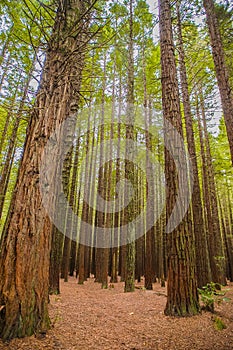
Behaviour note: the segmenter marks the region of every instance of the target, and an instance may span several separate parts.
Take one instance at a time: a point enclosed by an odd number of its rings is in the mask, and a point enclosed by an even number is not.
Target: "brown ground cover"
[[[233,349],[233,284],[228,284],[226,296],[232,299],[228,303],[224,302],[216,306],[216,315],[204,311],[198,316],[187,318],[180,318],[166,317],[163,312],[166,301],[166,288],[161,288],[159,284],[155,282],[153,291],[147,291],[143,289],[143,283],[138,284],[135,293],[124,293],[124,284],[120,283],[109,285],[109,289],[105,290],[91,278],[83,285],[78,285],[75,278],[70,278],[68,283],[61,282],[61,295],[51,296],[50,311],[52,327],[48,334],[37,338],[33,336],[29,338],[12,340],[9,344],[4,344],[0,341],[0,350],[37,350],[44,349],[53,350],[57,349],[66,350],[124,350],[128,349],[133,350],[180,350],[184,349],[191,350],[199,349],[204,350],[214,349],[228,350]],[[221,331],[216,329],[214,319],[217,315],[228,327]]]

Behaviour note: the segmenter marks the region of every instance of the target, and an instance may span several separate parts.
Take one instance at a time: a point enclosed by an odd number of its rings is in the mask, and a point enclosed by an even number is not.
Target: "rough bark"
[[[66,215],[65,230],[65,239],[64,241],[63,252],[61,268],[61,278],[63,278],[65,282],[68,282],[68,278],[70,261],[70,257],[71,243],[72,239],[70,237],[70,232],[72,232],[72,219],[68,216],[70,215]],[[74,197],[73,192],[74,194],[74,187],[72,187],[73,183],[73,181],[70,187],[69,184],[70,179],[71,175],[72,163],[72,151],[70,151],[65,160],[63,166],[63,175],[62,173],[63,181],[63,188],[68,200],[69,200],[69,204],[73,207],[73,204],[70,197],[72,191],[72,197]]]
[[[153,225],[146,233],[146,241],[145,264],[145,288],[149,290],[153,290],[153,283],[155,279],[155,270],[154,266],[155,254],[155,228]],[[149,152],[147,152],[146,159],[146,177],[150,186],[149,190],[147,194],[148,202],[150,206],[147,211],[146,222],[154,222],[154,200],[155,196],[154,187],[154,178],[153,170],[149,155]],[[144,99],[144,107],[145,129],[146,149],[151,152],[152,150],[152,143],[151,136],[148,131],[149,120],[148,105],[147,81],[146,76],[145,48],[145,46],[143,43],[142,61],[143,75]],[[141,210],[141,208],[138,209]]]
[[[172,232],[167,234],[168,264],[168,283],[167,281],[168,295],[165,311],[165,315],[182,316],[194,315],[199,312],[199,308],[194,253],[194,244],[192,234],[189,230],[187,213],[183,220]],[[159,0],[159,7],[160,33],[161,56],[162,76],[162,92],[163,112],[164,118],[174,126],[181,135],[182,133],[181,117],[178,84],[176,69],[174,50],[174,44],[172,34],[171,13],[169,0]],[[177,169],[169,151],[165,148],[165,168],[166,190],[166,209],[167,219],[169,218],[173,209],[178,191],[177,175]],[[169,143],[177,140],[165,140]],[[185,164],[180,165],[185,167]]]
[[[0,218],[1,218],[6,194],[10,177],[11,170],[13,162],[17,140],[18,131],[23,113],[24,108],[27,96],[32,74],[34,67],[35,62],[35,58],[34,58],[31,69],[24,83],[23,92],[20,103],[19,108],[15,117],[12,133],[11,134],[9,143],[4,164],[2,171],[0,182]],[[4,129],[4,132],[6,132],[8,127],[6,122]],[[16,92],[17,94],[17,90],[18,85],[17,83]],[[3,133],[3,137],[7,135]]]
[[[201,195],[198,171],[196,148],[194,136],[192,115],[191,110],[190,98],[188,86],[187,74],[185,60],[185,55],[183,42],[181,18],[180,17],[180,5],[178,0],[177,5],[177,20],[178,38],[179,60],[180,73],[182,96],[183,101],[185,122],[187,142],[188,144],[188,151],[192,162],[193,182],[192,205],[193,223],[194,229],[196,258],[197,276],[198,287],[201,288],[211,281],[209,258],[207,245],[202,206]]]
[[[85,15],[80,21],[80,16],[85,12],[89,2],[69,1],[60,1],[53,31],[47,50],[46,61],[40,86],[32,113],[27,133],[23,156],[10,210],[1,241],[0,268],[0,336],[5,339],[30,335],[47,330],[50,323],[48,313],[49,265],[51,241],[51,223],[42,204],[39,183],[39,167],[42,157],[43,149],[52,131],[62,123],[64,119],[76,112],[78,105],[81,75],[84,59],[84,49],[86,45],[86,33],[89,15]],[[78,35],[74,35],[74,29],[78,31]],[[55,204],[51,198],[51,205]]]
[[[77,207],[79,206],[80,198],[80,192],[77,199],[77,196],[75,196],[75,192],[77,191],[77,184],[76,184],[78,173],[79,154],[80,140],[80,130],[79,128],[77,135],[78,133],[75,150],[74,161],[72,177],[71,186],[71,190],[69,202],[74,211],[76,207],[76,203],[77,203]],[[71,253],[70,251],[71,257],[69,271],[70,276],[73,276],[75,269],[76,264],[77,248],[77,241],[78,237],[73,235],[71,245]]]
[[[13,112],[15,105],[17,95],[20,82],[21,76],[20,77],[16,85],[14,93],[12,97],[12,99],[7,111],[6,120],[4,126],[4,128],[1,134],[0,145],[0,158],[2,161],[2,153],[4,144],[6,140],[8,130],[10,123],[10,122],[13,116]]]
[[[133,0],[130,0],[129,5],[129,33],[128,56],[128,60],[127,103],[127,116],[126,135],[126,153],[125,172],[125,176],[131,183],[135,191],[138,185],[135,172],[134,161],[133,157],[134,155],[134,150],[132,145],[133,144],[129,142],[134,140],[134,130],[133,126],[134,118],[134,48],[133,35],[134,37],[133,28]],[[134,292],[135,274],[135,240],[131,240],[133,241],[127,243],[126,248],[126,259],[125,282],[125,286],[124,288],[125,292]],[[136,196],[127,207],[124,212],[124,219],[127,224],[129,228],[127,234],[130,239],[135,235],[133,225],[130,224],[134,217],[135,213],[135,205],[134,201]],[[125,189],[126,197],[128,197],[127,188]]]
[[[209,235],[210,243],[210,261],[212,272],[212,280],[217,283],[225,285],[226,284],[225,265],[225,258],[223,250],[219,218],[217,198],[214,169],[213,166],[208,132],[207,127],[204,102],[202,91],[200,91],[200,95],[201,99],[200,103],[201,105],[201,112],[203,125],[204,141],[206,153],[206,163],[208,194],[209,195],[208,204],[209,208],[207,208],[208,213],[209,217],[210,237]]]
[[[50,256],[49,273],[49,294],[60,294],[60,272],[62,253],[62,249],[63,245],[64,237],[63,233],[58,230],[55,226],[53,226],[51,234],[52,235],[51,248]]]
[[[233,165],[233,119],[232,115],[233,107],[233,98],[232,91],[230,85],[229,78],[229,74],[225,62],[224,52],[223,47],[218,21],[215,10],[215,5],[213,0],[203,0],[203,4],[206,12],[207,23],[208,25],[211,42],[212,51],[215,67],[216,73],[221,99],[224,117],[230,148],[232,163]]]

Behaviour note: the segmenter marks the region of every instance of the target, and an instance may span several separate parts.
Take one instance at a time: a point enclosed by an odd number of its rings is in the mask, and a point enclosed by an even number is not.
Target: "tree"
[[[224,285],[226,284],[225,263],[225,258],[223,250],[223,244],[221,234],[219,214],[218,207],[215,180],[211,151],[210,147],[209,136],[207,128],[206,116],[203,95],[201,90],[200,92],[200,100],[204,137],[204,141],[206,153],[205,157],[206,165],[205,163],[206,169],[207,181],[205,191],[206,196],[205,196],[207,211],[207,216],[209,235],[210,258],[210,262],[212,273],[212,280],[217,283]]]
[[[195,267],[194,252],[194,244],[192,236],[192,232],[189,231],[188,218],[187,213],[183,220],[167,237],[168,261],[168,283],[167,281],[168,295],[165,311],[165,315],[181,316],[194,315],[199,312],[199,308]],[[162,90],[163,114],[165,120],[169,121],[177,130],[181,135],[182,129],[178,84],[174,51],[174,45],[172,32],[170,0],[159,0],[159,7],[160,42],[161,48]],[[177,175],[177,169],[171,155],[167,149],[165,149],[165,168],[166,190],[166,208],[167,220],[170,216],[173,209],[178,191]],[[167,142],[174,142],[177,140],[167,140]]]
[[[177,25],[178,39],[179,61],[179,66],[181,85],[182,98],[183,102],[186,132],[187,141],[189,154],[192,162],[193,180],[192,208],[194,232],[195,239],[197,275],[198,287],[201,288],[211,281],[209,258],[205,231],[203,209],[201,197],[200,185],[199,181],[196,148],[194,136],[193,122],[190,99],[186,66],[185,59],[185,54],[183,42],[182,27],[179,1],[177,1]]]
[[[207,22],[209,30],[213,57],[216,73],[221,99],[223,111],[227,132],[230,147],[232,162],[233,165],[233,120],[232,116],[233,104],[233,97],[229,81],[229,74],[225,62],[224,52],[223,48],[222,41],[217,18],[215,10],[215,5],[213,0],[203,0],[203,3],[206,13]]]
[[[60,124],[71,114],[76,113],[78,106],[81,77],[84,61],[84,54],[88,39],[87,30],[89,23],[89,9],[94,5],[87,1],[81,2],[74,0],[69,2],[61,0],[58,6],[53,30],[48,45],[42,79],[33,110],[32,111],[16,186],[9,214],[4,229],[1,241],[0,272],[0,334],[3,339],[26,336],[47,330],[50,323],[48,313],[48,296],[49,264],[51,240],[51,223],[42,205],[39,184],[39,166],[45,144],[55,127]]]
[[[134,129],[133,125],[134,121],[134,57],[134,51],[133,12],[133,0],[130,0],[129,5],[129,22],[128,61],[127,84],[127,116],[126,135],[126,151],[125,174],[126,178],[129,179],[135,189],[137,185],[135,170],[133,160],[134,154],[134,150],[131,142],[129,142],[134,140]],[[130,222],[133,220],[135,208],[135,204],[133,199],[130,204],[125,208],[124,217],[126,223],[128,223],[129,227],[127,234],[127,242],[126,251],[127,249],[126,261],[125,292],[134,292],[135,274],[135,239],[134,241],[135,234],[133,226]],[[125,189],[126,195],[126,199],[128,194],[127,189]]]

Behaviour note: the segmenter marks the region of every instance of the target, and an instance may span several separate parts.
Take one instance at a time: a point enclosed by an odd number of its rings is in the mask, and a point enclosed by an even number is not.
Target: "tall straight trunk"
[[[153,290],[153,284],[155,277],[155,271],[153,263],[155,259],[154,257],[155,253],[155,228],[153,225],[146,233],[146,241],[145,264],[145,288],[149,290]],[[143,76],[144,98],[144,107],[145,129],[146,149],[151,152],[152,150],[152,143],[151,136],[148,131],[149,122],[148,103],[147,82],[146,73],[145,50],[145,45],[143,42],[142,62]],[[154,181],[153,176],[156,176],[153,173],[153,168],[150,159],[149,154],[147,151],[146,160],[146,176],[150,185],[148,193],[147,192],[148,202],[153,207],[147,208],[146,223],[149,222],[149,223],[154,222],[154,200],[155,196],[154,189]]]
[[[24,150],[15,190],[7,221],[5,225],[1,241],[0,268],[0,336],[5,339],[28,336],[48,329],[50,323],[48,313],[49,264],[51,241],[51,223],[42,204],[39,182],[40,171],[39,167],[42,159],[43,149],[53,130],[63,122],[67,117],[76,113],[78,105],[82,70],[84,62],[84,50],[86,46],[86,33],[89,22],[89,14],[86,10],[90,2],[80,2],[76,0],[68,2],[63,0],[59,3],[52,35],[48,45],[46,60],[41,83],[28,127]],[[60,160],[54,159],[55,165]],[[54,204],[52,197],[50,205]],[[50,169],[55,173],[57,169]]]
[[[227,204],[225,201],[226,212],[228,212],[227,225],[226,223],[227,228],[227,232],[226,240],[228,255],[229,271],[229,275],[228,277],[231,282],[233,281],[233,227],[232,214],[231,201],[230,194],[227,188],[226,189],[226,196],[228,199]]]
[[[198,98],[196,96],[196,113],[198,124],[198,130],[200,142],[201,155],[202,171],[202,185],[203,189],[204,213],[205,223],[207,243],[208,248],[209,252],[211,272],[211,281],[212,279],[213,261],[212,257],[214,253],[213,252],[213,248],[212,244],[213,240],[213,229],[211,209],[211,203],[210,196],[209,183],[207,165],[205,146],[204,140],[203,131],[201,120],[199,104]]]
[[[19,128],[17,126],[15,122],[13,133],[14,134],[16,134],[12,140],[11,138],[10,144],[8,149],[4,166],[2,172],[0,180],[0,220],[2,217],[4,206],[5,198],[7,193],[8,183],[9,185],[11,171],[14,159],[15,154],[16,144],[17,135],[15,131],[15,130]]]
[[[113,247],[111,250],[111,259],[112,263],[111,270],[111,283],[116,283],[117,281],[118,261],[118,247]],[[118,142],[116,162],[116,173],[115,186],[116,186],[120,179],[120,161],[119,157],[120,145],[120,123],[118,126]],[[114,219],[113,221],[114,227],[118,227],[118,231],[117,233],[119,236],[120,220],[120,216],[121,214],[117,211],[112,215],[114,215]],[[118,203],[119,198],[116,198],[116,202]],[[113,242],[115,238],[116,237],[113,237]]]
[[[72,239],[70,237],[70,232],[72,232],[72,219],[68,216],[70,215],[66,215],[65,230],[65,239],[64,241],[63,252],[61,268],[61,278],[63,278],[65,282],[68,282],[68,278],[70,261],[70,257],[71,243]],[[70,202],[71,192],[73,197],[74,189],[73,185],[75,184],[73,183],[69,184],[71,175],[72,165],[72,155],[73,153],[71,149],[64,160],[63,169],[63,173],[62,175],[63,179],[62,184],[63,182],[63,189],[69,201],[69,205],[73,206],[73,203]]]
[[[209,260],[205,230],[200,187],[197,161],[196,148],[194,136],[192,115],[191,110],[190,97],[189,93],[185,60],[185,55],[183,43],[182,31],[182,27],[180,15],[180,1],[176,2],[177,10],[177,21],[178,37],[179,59],[180,74],[182,95],[183,102],[187,141],[188,145],[188,151],[192,162],[193,182],[192,205],[193,221],[195,241],[196,255],[197,279],[199,289],[211,281]]]
[[[11,40],[12,33],[14,29],[14,24],[11,24],[13,25],[9,28],[5,42],[2,47],[2,49],[0,55],[0,65],[1,67],[4,62],[6,57],[7,52],[8,53],[9,52]],[[9,54],[8,58],[10,56]]]
[[[52,236],[51,243],[50,259],[49,268],[49,294],[60,294],[60,271],[62,255],[62,251],[64,239],[64,236],[62,232],[60,232],[53,224],[51,235]]]
[[[7,59],[6,63],[3,69],[3,71],[1,75],[0,82],[0,93],[1,93],[5,80],[6,77],[9,69],[10,69],[11,60],[11,56],[9,55]]]
[[[96,118],[94,121],[94,126],[91,122],[91,112],[88,114],[86,139],[85,142],[86,158],[84,164],[83,175],[84,173],[83,181],[84,201],[83,199],[82,207],[80,231],[80,238],[85,235],[92,235],[92,229],[88,228],[88,232],[84,231],[85,230],[83,223],[86,222],[92,225],[93,213],[88,203],[93,203],[90,199],[91,197],[94,201],[94,194],[93,196],[95,186],[94,182],[93,173],[95,173],[96,159],[94,159],[93,148],[95,144],[95,137],[96,135],[94,131],[91,138],[91,129],[95,130],[95,124]],[[83,284],[85,280],[89,277],[90,271],[90,247],[79,243],[78,248],[77,265],[78,263],[78,277],[79,275],[78,283]],[[92,92],[94,89],[93,82],[93,78],[91,78],[89,88],[91,92],[90,97],[90,101],[92,104]],[[92,71],[95,66],[94,54],[93,52],[92,63]]]
[[[85,144],[86,154],[84,169],[84,175],[85,173],[84,182],[84,198],[88,198],[89,200],[90,190],[90,178],[89,165],[90,157],[89,153],[90,147],[90,119],[91,117],[89,112],[88,117],[88,130],[86,134],[86,140]],[[79,243],[79,264],[78,262],[79,268],[79,278],[78,282],[79,284],[83,284],[86,279],[86,271],[87,267],[85,263],[86,251],[88,247],[81,243]],[[80,236],[87,234],[89,233],[85,232],[84,231],[84,222],[88,222],[89,216],[89,206],[87,201],[83,200],[81,221],[80,230]]]
[[[77,189],[77,184],[76,184],[78,173],[79,154],[80,140],[80,129],[79,127],[77,138],[75,150],[74,159],[73,169],[71,185],[71,189],[70,198],[69,202],[74,211],[76,206],[75,207],[76,202],[78,203],[79,199],[80,198],[76,196],[75,193]],[[73,236],[72,238],[70,255],[71,255],[70,265],[69,268],[69,272],[70,276],[73,276],[75,270],[77,250],[77,241],[78,237],[77,236]]]
[[[106,163],[104,160],[103,164],[103,171],[101,175],[101,182],[100,193],[102,197],[107,201],[107,197],[109,197],[110,191],[108,195],[108,188],[110,188],[110,183],[111,179],[108,172],[112,170],[108,168],[113,166],[112,165],[111,161]],[[109,252],[109,247],[105,248],[100,248],[101,252],[101,261],[102,259],[101,268],[101,284],[103,289],[108,288],[108,274]],[[107,58],[105,53],[104,66],[104,71],[102,91],[102,99],[101,103],[102,111],[102,119],[104,122],[105,116],[105,104],[106,84],[106,80]],[[108,208],[104,207],[100,209],[100,213],[99,211],[100,219],[98,225],[104,228],[109,226],[107,220],[111,220],[111,214],[106,213],[105,210]],[[110,149],[101,145],[101,151],[103,154],[101,158],[105,160],[108,156],[108,152],[112,150],[110,145]],[[102,144],[104,140],[105,131],[103,127],[103,133],[101,133],[101,137],[100,142]],[[109,238],[104,232],[104,239],[106,243]],[[112,141],[110,137],[110,142]],[[112,130],[112,125],[111,128]]]
[[[122,136],[123,128],[122,124],[120,123],[122,108],[121,104],[123,100],[123,93],[122,84],[123,80],[122,76],[122,72],[120,70],[119,79],[119,98],[118,119],[118,148],[117,153],[118,151],[118,158],[117,156],[118,161],[116,165],[117,167],[117,171],[119,171],[119,181],[120,179],[121,173],[124,173],[124,169],[122,169],[122,162],[120,158],[120,141]],[[121,246],[123,245],[120,244],[119,251],[118,273],[121,278],[121,282],[125,282],[126,268],[126,245]],[[119,242],[120,242],[122,230],[122,226],[124,225],[124,208],[119,214],[118,220],[119,226]],[[124,202],[124,192],[123,190],[123,195],[122,197],[118,196],[117,204],[120,204]]]
[[[142,281],[141,280],[141,277],[146,275],[145,262],[145,258],[146,234],[145,236],[146,229],[145,224],[146,226],[146,218],[143,218],[143,219],[138,228],[140,231],[140,236],[135,242],[135,276],[138,282]],[[142,210],[142,208],[146,206],[146,196],[145,185],[144,181],[143,176],[138,176],[139,181],[138,185],[139,191],[138,189],[137,202],[137,206],[135,211],[139,214]],[[146,287],[146,282],[145,285]]]
[[[84,165],[81,169],[79,184],[78,193],[77,215],[81,215],[82,220],[80,225],[79,228],[78,242],[77,240],[78,246],[77,253],[76,260],[77,258],[76,269],[76,279],[78,276],[78,282],[79,284],[83,284],[85,279],[84,258],[84,253],[85,247],[84,245],[80,243],[80,235],[82,231],[82,221],[86,216],[85,212],[84,211],[84,202],[82,202],[81,194],[83,190],[84,192],[85,190],[85,180],[86,182],[85,173],[85,169]]]
[[[13,127],[12,134],[11,132],[10,140],[6,156],[5,163],[3,167],[0,182],[0,217],[1,219],[4,203],[5,197],[10,177],[11,168],[12,168],[13,161],[17,139],[18,131],[23,113],[23,111],[25,104],[32,75],[32,74],[34,67],[35,61],[35,57],[34,57],[31,68],[26,79],[24,83],[23,92],[20,103],[19,108],[17,112]],[[6,125],[5,123],[5,127],[6,129]]]
[[[219,208],[221,223],[221,228],[224,244],[224,250],[225,250],[224,254],[226,258],[226,273],[227,279],[229,279],[232,283],[233,277],[233,263],[232,244],[231,240],[232,238],[231,229],[229,225],[228,218],[228,214],[227,209],[221,201],[219,198]]]
[[[138,184],[135,178],[134,155],[134,150],[131,142],[129,142],[134,140],[134,129],[133,125],[134,121],[134,58],[133,27],[133,0],[129,0],[129,33],[128,56],[128,65],[127,98],[127,114],[126,137],[126,153],[125,172],[125,176],[131,183],[135,190],[137,188]],[[126,261],[125,292],[133,292],[135,287],[135,240],[132,238],[135,237],[134,227],[131,223],[134,217],[135,205],[134,201],[135,198],[133,198],[130,204],[125,208],[124,219],[127,224],[129,228],[127,234],[128,235],[127,240],[128,240],[126,248]],[[128,197],[127,188],[125,188],[126,198]]]
[[[182,316],[194,315],[199,312],[199,308],[194,253],[194,244],[192,234],[189,230],[188,217],[186,213],[183,221],[170,233],[167,234],[168,252],[168,273],[167,292],[168,296],[165,311],[165,315]],[[182,134],[181,114],[180,109],[179,93],[174,51],[174,45],[172,33],[171,12],[170,8],[171,4],[169,0],[159,0],[159,7],[160,38],[161,52],[162,78],[162,91],[163,113],[165,119],[176,128],[179,133]],[[165,148],[165,167],[166,189],[166,212],[168,220],[173,210],[178,192],[177,173],[175,163],[169,151]],[[172,140],[166,139],[167,145],[171,142],[176,142],[176,139]],[[184,163],[179,166],[187,166]]]
[[[165,227],[165,216],[166,214],[164,209],[161,214],[159,219],[157,220],[155,228],[156,232],[157,242],[157,265],[158,277],[160,280],[161,286],[165,286],[165,280],[167,276],[166,269],[167,265],[166,246],[166,236],[164,231]],[[156,212],[158,212],[160,204],[161,198],[161,193],[160,189],[162,185],[161,180],[162,175],[161,173],[161,169],[159,168],[158,174],[155,183],[156,187],[155,188],[155,193],[157,194],[156,201]],[[163,150],[161,148],[160,144],[157,145],[158,162],[161,164],[162,162],[162,154]],[[149,122],[151,126],[152,124],[151,119],[151,115],[150,117]],[[150,108],[150,116],[151,114],[151,106]]]
[[[210,212],[210,218],[211,222],[209,222],[211,227],[210,243],[211,251],[210,256],[210,260],[212,271],[212,281],[225,285],[226,284],[225,265],[225,259],[222,244],[222,240],[220,226],[218,209],[214,170],[212,162],[212,158],[209,139],[209,136],[207,128],[205,109],[203,96],[201,91],[200,95],[202,100],[200,101],[201,107],[201,111],[205,144],[206,156],[206,167],[208,179],[209,194]]]
[[[112,141],[114,137],[114,124],[116,109],[116,81],[117,59],[117,55],[115,55],[114,60],[113,72],[112,95],[112,108],[111,112],[112,114],[111,118],[110,141],[111,142],[109,151],[109,155],[112,156],[113,148]],[[111,276],[110,283],[116,283],[117,281],[118,248],[119,247],[115,246],[110,249],[110,256],[111,264],[109,270],[109,275]],[[111,187],[112,185],[115,189],[120,178],[119,167],[120,158],[119,160],[120,144],[120,122],[117,128],[118,142],[116,154],[116,174],[115,183],[108,187],[108,193],[107,197],[109,201],[111,198]],[[111,214],[107,214],[106,222],[108,226],[108,221],[111,220],[111,224],[113,228],[112,235],[112,239],[115,243],[115,234],[118,238],[119,230],[119,218],[120,216],[118,211],[115,212]],[[109,185],[111,181],[111,174],[113,166],[111,165],[109,168]],[[113,232],[115,227],[118,227],[118,233]],[[116,38],[114,44],[116,48],[117,43]],[[117,19],[116,21],[116,31],[117,29]],[[117,199],[116,200],[117,203]]]
[[[233,166],[233,119],[232,115],[233,107],[233,97],[230,85],[229,78],[229,74],[226,66],[225,61],[223,46],[217,17],[215,9],[215,4],[213,0],[203,0],[203,4],[206,12],[207,23],[208,25],[211,43],[213,58],[215,66],[216,73],[221,99],[224,117],[230,148],[232,163]]]
[[[7,135],[7,133],[11,118],[13,110],[13,106],[15,99],[16,96],[14,96],[14,101],[13,99],[12,104],[9,109],[7,113],[5,122],[4,127],[4,128],[1,134],[0,145],[0,158],[2,161],[2,154],[3,148]]]
[[[99,167],[98,180],[98,186],[97,193],[102,199],[106,199],[106,191],[107,187],[106,180],[106,166],[105,161],[107,153],[106,154],[107,150],[104,143],[106,129],[105,131],[105,104],[106,82],[107,56],[107,53],[105,51],[104,58],[103,75],[101,97],[101,124],[99,127],[99,164],[103,164]],[[95,237],[96,241],[97,247],[95,251],[96,267],[96,281],[101,283],[103,289],[107,288],[108,282],[108,261],[109,249],[107,248],[99,247],[98,236]],[[96,223],[97,227],[103,229],[103,235],[102,239],[104,240],[104,229],[106,221],[105,204],[101,205],[97,200],[97,205],[98,209],[96,215]]]
[[[95,192],[96,186],[97,158],[98,150],[96,146],[96,131],[97,133],[96,126],[96,119],[94,119],[93,133],[92,136],[92,150],[91,154],[90,171],[91,175],[90,196],[90,203],[95,203]],[[89,208],[90,210],[89,214],[92,227],[92,231],[91,234],[93,241],[95,238],[95,227],[94,225],[97,213],[96,212],[96,211],[91,208]],[[93,247],[91,253],[91,264],[90,273],[91,273],[96,276],[96,265],[95,267],[96,259],[96,247]]]
[[[15,105],[16,99],[18,93],[18,89],[20,84],[21,76],[20,76],[17,82],[14,93],[13,94],[10,105],[9,105],[3,130],[1,134],[0,145],[0,159],[2,159],[2,153],[4,144],[6,140],[7,134],[11,119],[13,117],[14,113],[13,113]],[[25,89],[27,88],[25,85]]]
[[[154,265],[155,259],[155,229],[154,224],[146,233],[145,240],[146,240],[145,263],[145,288],[149,290],[153,290],[153,283],[155,279],[155,263]],[[146,175],[151,187],[147,193],[148,201],[151,205],[150,208],[147,208],[146,223],[154,222],[154,199],[155,197],[153,176],[156,176],[153,173],[153,169],[151,165],[151,161],[149,160],[149,156],[147,153],[147,158],[146,160],[147,164],[146,171]],[[146,148],[151,151],[151,141],[150,136],[147,132],[146,139]]]
[[[70,232],[66,232],[71,229],[68,216],[67,215],[64,225],[64,230],[65,231],[61,232],[54,226],[51,233],[52,237],[51,250],[50,255],[49,278],[49,290],[50,294],[60,294],[60,271],[62,275],[66,282],[68,279],[69,262],[67,256],[69,257],[69,249],[66,248],[70,243],[70,237],[69,239]],[[66,194],[68,191],[68,186],[70,174],[70,165],[72,158],[72,151],[68,152],[68,153],[64,162],[63,171],[63,188]],[[57,213],[58,215],[62,215],[62,213]],[[64,238],[64,232],[65,234],[65,241]],[[68,196],[70,202],[70,197]],[[64,208],[61,209],[64,210]]]

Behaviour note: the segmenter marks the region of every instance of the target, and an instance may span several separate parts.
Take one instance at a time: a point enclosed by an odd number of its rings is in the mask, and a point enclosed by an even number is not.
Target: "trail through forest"
[[[203,312],[198,316],[187,318],[180,318],[166,317],[163,312],[166,301],[166,288],[161,288],[158,283],[153,285],[153,291],[148,291],[143,288],[143,282],[135,284],[137,287],[135,293],[124,293],[124,283],[110,284],[107,290],[101,289],[100,284],[94,282],[94,278],[90,278],[84,285],[78,285],[76,278],[70,278],[68,283],[61,282],[61,294],[50,296],[50,314],[52,322],[52,329],[45,335],[38,337],[33,336],[29,338],[12,340],[9,344],[0,343],[0,350],[38,350],[42,349],[55,350],[124,350],[128,349],[133,350],[193,350],[198,349],[203,350],[216,349],[229,350],[233,348],[233,283],[227,286],[226,296],[232,299],[227,303],[223,302],[216,306],[216,313]],[[227,327],[221,331],[216,329],[214,319],[216,317],[220,317]]]

